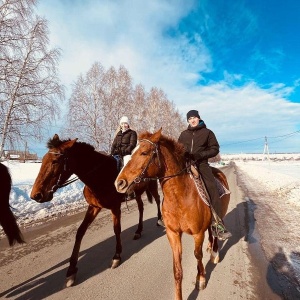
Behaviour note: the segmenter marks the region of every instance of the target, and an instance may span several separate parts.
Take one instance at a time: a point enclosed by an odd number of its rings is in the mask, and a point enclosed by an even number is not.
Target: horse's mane
[[[47,143],[47,148],[50,149],[57,148],[61,146],[64,143],[71,140],[72,139],[61,140],[53,138],[51,139],[49,139]],[[87,143],[83,142],[76,142],[76,146],[77,144],[81,149],[90,150],[94,151],[95,150],[94,146],[91,145]]]
[[[161,135],[159,142],[162,145],[168,148],[170,151],[176,158],[178,162],[182,162],[185,150],[184,146],[173,138],[163,135]],[[145,132],[144,132],[139,135],[139,139],[150,139],[153,134],[147,131]]]

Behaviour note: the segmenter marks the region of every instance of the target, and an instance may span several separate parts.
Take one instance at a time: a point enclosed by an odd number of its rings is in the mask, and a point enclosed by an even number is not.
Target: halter
[[[159,153],[159,145],[147,139],[143,139],[139,141],[142,142],[147,142],[154,146],[154,150],[153,150],[149,160],[148,161],[147,165],[145,167],[142,171],[140,175],[136,177],[130,185],[130,186],[135,183],[136,184],[140,183],[142,181],[159,180],[163,179],[167,179],[175,177],[180,175],[189,168],[187,167],[186,167],[179,172],[175,174],[166,176],[158,177],[143,177],[151,162],[155,154],[157,155],[159,168],[161,168],[161,165]]]

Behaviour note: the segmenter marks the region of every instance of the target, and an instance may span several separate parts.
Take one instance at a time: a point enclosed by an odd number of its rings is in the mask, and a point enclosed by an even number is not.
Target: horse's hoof
[[[66,280],[65,283],[64,288],[67,288],[73,286],[75,282],[76,276],[76,274],[73,274],[71,275],[67,277],[66,276]]]
[[[141,238],[141,234],[139,233],[135,233],[134,238],[133,236],[133,240],[137,240]]]
[[[211,254],[210,261],[215,264],[218,264],[220,259],[219,254],[220,253],[216,252],[212,251]]]
[[[196,283],[196,289],[199,290],[204,290],[206,287],[206,281],[204,280],[197,280]]]
[[[160,226],[165,227],[165,225],[163,221],[164,220],[159,219],[157,222],[157,226]]]
[[[111,269],[115,269],[116,268],[120,265],[121,261],[121,259],[114,259],[112,260]]]

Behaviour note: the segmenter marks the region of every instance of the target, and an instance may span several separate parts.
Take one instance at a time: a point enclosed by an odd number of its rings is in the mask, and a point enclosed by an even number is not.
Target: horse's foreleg
[[[205,269],[203,265],[202,258],[203,260],[203,250],[202,250],[204,238],[204,232],[200,232],[199,234],[195,235],[194,236],[195,245],[194,254],[197,260],[197,271],[198,271],[196,279],[196,288],[200,290],[206,289],[205,288],[206,286]]]
[[[133,239],[136,240],[140,238],[143,230],[143,219],[144,205],[140,194],[136,194],[136,201],[138,206],[139,214],[139,220],[138,227],[136,231]]]
[[[175,299],[178,300],[182,300],[182,281],[183,277],[182,260],[182,247],[181,238],[182,234],[177,232],[173,232],[169,230],[167,230],[167,235],[173,254],[173,270],[175,282]]]
[[[122,246],[121,239],[121,211],[120,204],[117,208],[111,209],[113,222],[113,226],[116,239],[116,249],[115,254],[112,260],[111,268],[113,269],[119,266],[121,261]]]
[[[77,265],[80,248],[82,239],[85,234],[87,229],[89,226],[94,220],[98,214],[100,212],[101,208],[89,205],[85,216],[83,221],[77,230],[75,242],[70,260],[70,264],[68,269],[67,272],[66,278],[65,287],[69,287],[73,285],[75,281],[76,275],[78,270]]]

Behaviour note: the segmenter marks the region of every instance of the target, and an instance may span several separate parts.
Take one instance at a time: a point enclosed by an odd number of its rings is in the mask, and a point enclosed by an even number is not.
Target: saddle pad
[[[190,172],[190,176],[194,182],[197,189],[199,195],[203,201],[206,205],[210,206],[209,196],[207,192],[206,187],[204,185],[203,181],[201,177],[196,177],[192,174]]]
[[[201,176],[197,177],[192,173],[190,173],[190,177],[192,178],[194,182],[198,192],[201,198],[204,202],[206,204],[209,206],[210,206],[210,202],[209,195],[207,191]],[[215,178],[220,198],[227,194],[230,194],[230,191],[216,178]]]

